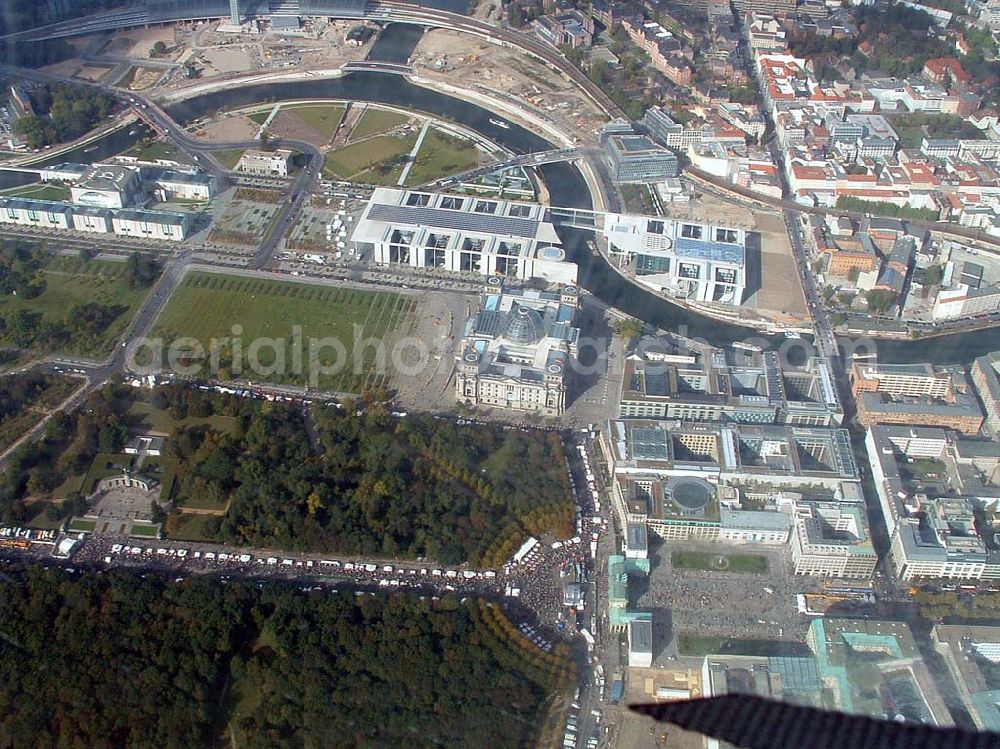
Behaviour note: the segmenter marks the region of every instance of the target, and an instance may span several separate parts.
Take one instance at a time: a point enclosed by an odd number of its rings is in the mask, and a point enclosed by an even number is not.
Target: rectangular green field
[[[366,387],[385,385],[391,373],[391,344],[396,336],[409,330],[416,301],[394,293],[230,275],[198,272],[189,274],[171,298],[157,322],[152,336],[163,339],[164,349],[183,336],[199,341],[206,355],[198,362],[199,374],[225,380],[236,379],[294,385],[308,385],[325,390],[359,393]],[[375,345],[368,345],[356,353],[355,342],[365,339],[381,341],[386,350],[385,367],[377,366]],[[217,371],[209,353],[216,349]]]
[[[72,532],[93,532],[96,527],[96,521],[79,519],[71,522],[68,527],[68,530]]]
[[[33,299],[8,295],[0,298],[0,316],[6,317],[22,309],[32,314],[40,313],[42,322],[63,322],[74,305],[96,303],[114,308],[118,314],[108,327],[91,341],[75,339],[63,346],[54,348],[42,345],[37,348],[45,351],[90,356],[107,354],[124,330],[149,290],[131,288],[125,279],[126,267],[124,262],[97,260],[85,261],[76,257],[56,256],[41,270],[45,281],[45,290]]]
[[[165,435],[171,435],[177,426],[185,428],[196,426],[207,425],[217,431],[230,433],[235,429],[237,421],[235,417],[216,415],[205,417],[189,417],[179,420],[173,419],[168,410],[158,409],[149,403],[141,402],[135,402],[129,410],[130,423],[138,429]]]
[[[3,195],[27,198],[35,200],[52,201],[60,201],[69,200],[71,195],[70,189],[61,185],[49,183],[31,183],[8,191],[4,191]]]
[[[166,537],[172,540],[195,541],[217,541],[216,533],[221,519],[220,516],[201,514],[181,513],[176,515],[172,515],[168,522],[166,530]]]
[[[717,554],[705,552],[676,551],[671,554],[671,563],[675,569],[761,573],[767,572],[768,568],[767,558],[759,555],[743,554]]]
[[[304,105],[284,108],[282,112],[287,111],[297,116],[307,124],[328,139],[333,137],[341,122],[346,108],[341,105]]]
[[[362,116],[352,131],[350,137],[351,142],[389,131],[409,121],[409,117],[403,114],[392,111],[373,108],[369,107]]]
[[[443,177],[465,171],[476,166],[481,154],[472,142],[439,131],[431,128],[427,133],[416,156],[414,163],[407,177],[407,185],[419,185]]]
[[[140,144],[127,151],[125,155],[134,157],[138,159],[147,161],[166,160],[174,161],[180,163],[191,164],[191,159],[172,143],[165,141],[156,140]]]
[[[323,169],[324,175],[328,177],[346,179],[363,174],[371,175],[366,181],[372,184],[395,184],[406,157],[412,149],[417,137],[412,134],[403,138],[392,136],[378,136],[365,141],[337,149],[327,154]],[[371,177],[380,178],[377,182],[371,181]]]

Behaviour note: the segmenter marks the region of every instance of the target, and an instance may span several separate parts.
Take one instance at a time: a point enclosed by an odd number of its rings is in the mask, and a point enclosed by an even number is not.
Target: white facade
[[[215,190],[215,181],[211,175],[195,172],[185,172],[168,170],[157,175],[150,183],[154,191],[158,192],[160,198],[165,200],[175,198],[186,200],[208,201],[213,197]]]
[[[554,227],[544,216],[545,208],[537,204],[506,201],[493,198],[428,193],[377,187],[355,227],[352,241],[360,253],[370,252],[376,264],[389,266],[396,265],[486,276],[497,276],[522,280],[541,279],[549,283],[575,285],[577,277],[577,265],[567,262]]]
[[[188,221],[186,215],[143,211],[121,211],[114,214],[112,218],[113,233],[124,236],[175,241],[182,241],[187,237]]]
[[[104,208],[124,208],[133,204],[140,187],[140,171],[137,167],[103,164],[95,164],[71,186],[71,201],[76,204]]]
[[[72,228],[72,210],[70,206],[63,204],[45,201],[37,201],[15,198],[0,198],[0,223],[4,223],[48,229],[67,229]]]
[[[737,305],[742,304],[746,282],[746,249],[747,233],[744,229],[682,221],[665,218],[610,213],[605,216],[603,234],[608,243],[609,250],[622,266],[633,267],[637,281],[672,296],[697,302],[713,302]]]
[[[292,160],[292,151],[285,149],[279,149],[272,152],[248,149],[241,157],[237,165],[237,171],[255,176],[274,177],[288,177]]]
[[[113,227],[111,219],[111,213],[109,210],[96,208],[88,209],[80,207],[73,210],[73,228],[79,231],[104,234],[113,232]]]

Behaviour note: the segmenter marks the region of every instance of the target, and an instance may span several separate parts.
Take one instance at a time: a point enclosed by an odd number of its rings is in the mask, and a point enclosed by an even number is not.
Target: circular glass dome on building
[[[672,480],[667,487],[665,493],[677,506],[680,511],[685,514],[702,514],[714,495],[714,489],[710,484],[700,479],[688,478]]]
[[[538,342],[544,336],[544,324],[537,311],[525,306],[516,305],[509,311],[504,331],[504,337],[512,342],[522,345],[530,345]]]

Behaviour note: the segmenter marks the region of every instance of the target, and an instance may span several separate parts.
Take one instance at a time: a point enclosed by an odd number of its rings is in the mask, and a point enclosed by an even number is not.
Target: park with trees
[[[60,569],[7,566],[0,582],[0,604],[4,612],[4,636],[0,642],[0,731],[7,746],[56,747],[185,747],[227,745],[273,749],[284,747],[488,747],[500,749],[535,746],[553,695],[567,687],[574,674],[565,650],[546,654],[524,639],[499,608],[480,600],[445,597],[436,602],[407,595],[355,596],[351,591],[302,591],[284,584],[190,579],[171,583],[158,576],[115,570],[102,575],[74,575]]]

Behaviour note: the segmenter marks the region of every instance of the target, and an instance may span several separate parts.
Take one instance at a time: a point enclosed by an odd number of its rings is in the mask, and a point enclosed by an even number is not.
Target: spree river
[[[499,128],[489,121],[498,116],[509,121],[509,113],[500,108],[493,110],[413,84],[400,75],[371,72],[355,72],[338,78],[239,86],[197,96],[169,106],[166,111],[182,125],[209,113],[271,101],[324,98],[379,103],[410,109],[459,122],[516,153],[552,149],[553,145],[537,135],[511,122],[508,129]],[[723,347],[738,340],[785,348],[809,344],[759,335],[743,327],[720,322],[678,306],[634,285],[609,267],[605,260],[588,249],[589,232],[563,228],[559,230],[568,258],[578,264],[580,284],[600,300],[650,324]],[[930,361],[937,363],[967,363],[975,357],[1000,348],[1000,330],[954,334],[926,341],[879,341],[876,349],[879,361],[894,363]],[[590,192],[580,171],[570,163],[550,164],[540,168],[554,205],[591,208]],[[122,130],[102,140],[95,151],[85,154],[80,151],[50,161],[93,161],[124,149],[144,135]],[[840,343],[850,352],[863,342],[843,338]]]

